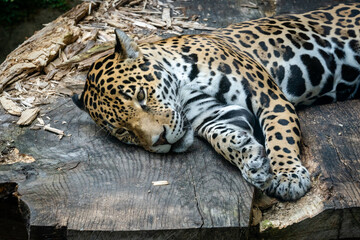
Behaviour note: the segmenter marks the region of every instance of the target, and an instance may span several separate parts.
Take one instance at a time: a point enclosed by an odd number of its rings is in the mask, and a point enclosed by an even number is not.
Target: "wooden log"
[[[29,210],[25,204],[15,196],[7,195],[16,191],[16,183],[1,183],[0,186],[1,190],[5,189],[10,190],[6,196],[0,196],[0,211],[1,215],[0,220],[0,228],[1,232],[0,234],[0,238],[4,240],[21,240],[28,239],[28,230],[26,226],[28,222]]]
[[[13,165],[0,165],[0,239],[39,239],[43,238],[58,239],[118,239],[122,238],[141,239],[167,238],[186,239],[231,239],[236,238],[299,239],[360,238],[359,224],[359,145],[359,100],[315,107],[299,112],[304,136],[303,159],[312,174],[313,186],[310,192],[301,200],[291,203],[277,202],[268,209],[253,199],[253,190],[241,177],[239,171],[216,155],[205,142],[198,140],[189,153],[160,155],[145,152],[139,148],[123,145],[100,130],[86,114],[76,109],[69,99],[60,99],[40,110],[45,123],[65,132],[61,141],[56,135],[46,131],[15,127],[16,117],[7,115],[0,109],[0,157],[16,147],[23,155],[36,159],[31,163],[19,162]],[[259,1],[257,6],[233,0],[211,1],[194,0],[184,3],[182,7],[191,6],[188,15],[199,13],[205,17],[216,9],[217,14],[207,21],[217,27],[231,23],[281,12],[298,12],[305,7],[317,8],[314,4],[292,4],[299,1]],[[51,55],[33,55],[33,49],[27,47],[27,41],[0,66],[0,74],[9,74],[1,80],[2,88],[14,80],[8,81],[12,76],[16,80],[26,76],[32,71],[43,68],[40,62],[47,62]],[[37,61],[26,61],[17,66],[16,57],[25,51]],[[76,23],[90,8],[79,8],[80,13],[75,11],[71,17]],[[105,15],[109,9],[117,8],[103,0],[99,13]],[[152,181],[168,181],[169,185],[153,186]],[[261,223],[250,229],[249,224],[251,218]],[[259,209],[252,217],[250,211],[252,205]],[[319,0],[315,4],[329,4],[330,0]],[[56,49],[62,49],[62,44],[55,40]],[[132,1],[117,1],[120,5]],[[220,5],[227,6],[221,10]],[[71,26],[76,26],[69,20]],[[12,225],[14,230],[8,230]],[[61,34],[60,41],[64,42]]]
[[[80,36],[80,30],[75,24],[86,15],[90,4],[96,5],[93,3],[84,2],[58,18],[39,31],[23,43],[16,49],[9,54],[4,62],[0,66],[0,93],[3,91],[5,87],[23,78],[36,71],[40,71],[52,61],[65,46],[75,41]]]
[[[45,124],[50,124],[72,136],[58,140],[57,136],[46,131],[25,129],[15,137],[14,129],[4,127],[14,118],[7,114],[0,122],[0,130],[7,135],[16,138],[15,144],[19,151],[35,158],[35,162],[28,164],[0,165],[0,182],[16,182],[18,186],[18,194],[30,210],[29,226],[32,240],[49,235],[88,239],[101,236],[105,239],[117,239],[130,236],[137,239],[159,236],[166,238],[173,236],[180,239],[198,238],[204,236],[226,236],[230,238],[244,237],[248,232],[248,227],[253,194],[253,189],[242,178],[239,170],[221,158],[204,142],[198,140],[190,151],[184,154],[159,154],[149,153],[141,148],[125,145],[110,136],[95,125],[87,114],[74,107],[72,101],[63,99],[46,114],[51,120],[45,120]],[[152,181],[167,180],[169,185],[153,186]]]
[[[303,161],[310,170],[312,179],[312,189],[303,198],[296,202],[285,202],[274,205],[271,209],[264,211],[262,221],[260,225],[260,237],[268,239],[319,239],[360,238],[360,133],[360,125],[358,120],[360,116],[360,100],[352,100],[308,108],[299,112],[300,119],[303,136]]]
[[[360,236],[359,213],[360,205],[359,166],[360,162],[359,139],[360,127],[357,120],[360,115],[360,101],[357,100],[313,107],[299,112],[304,137],[303,160],[312,174],[312,189],[305,197],[296,202],[279,202],[267,210],[263,211],[260,225],[249,232],[248,224],[252,202],[252,190],[243,180],[237,170],[219,157],[203,141],[198,141],[189,153],[160,155],[146,152],[139,148],[123,145],[100,130],[86,115],[75,108],[69,100],[62,100],[47,115],[56,127],[72,135],[59,140],[55,135],[41,130],[23,130],[19,132],[16,127],[8,127],[15,117],[6,114],[1,118],[0,129],[2,133],[2,142],[16,139],[15,144],[20,151],[35,158],[35,162],[27,164],[4,165],[0,167],[0,183],[14,182],[18,184],[18,194],[23,202],[29,209],[29,221],[32,238],[47,236],[73,238],[93,238],[98,235],[105,239],[130,238],[165,238],[172,236],[183,239],[215,236],[219,237],[258,237],[266,239],[310,239],[356,238]],[[161,186],[153,186],[152,181],[166,180],[170,184]],[[3,190],[5,195],[15,191]]]
[[[301,3],[299,1],[295,0],[279,0],[275,1],[273,0],[268,1],[271,2],[275,2],[271,4],[277,5],[276,6],[273,10],[273,14],[279,15],[280,14],[297,13],[301,13],[329,6],[340,3],[350,3],[357,2],[359,1],[349,0],[334,1],[324,0],[302,0]],[[264,2],[267,2],[267,0],[261,0]],[[264,6],[269,5],[265,3]]]

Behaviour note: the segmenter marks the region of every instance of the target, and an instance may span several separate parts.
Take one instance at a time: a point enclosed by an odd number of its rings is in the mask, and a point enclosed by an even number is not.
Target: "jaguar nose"
[[[158,139],[153,145],[153,146],[157,146],[162,145],[170,144],[166,138],[166,129],[164,125],[163,129],[164,129],[162,133],[160,134]]]

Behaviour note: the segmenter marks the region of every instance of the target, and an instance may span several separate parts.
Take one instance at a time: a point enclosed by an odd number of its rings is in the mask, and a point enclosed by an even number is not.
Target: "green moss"
[[[269,228],[272,228],[273,226],[272,222],[269,220],[263,220],[260,224],[260,229],[263,231]]]

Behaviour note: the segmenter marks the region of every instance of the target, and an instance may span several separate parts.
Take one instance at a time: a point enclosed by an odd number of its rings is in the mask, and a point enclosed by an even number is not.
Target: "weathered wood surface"
[[[77,109],[70,100],[66,99],[61,101],[46,114],[50,119],[51,125],[72,135],[59,140],[56,135],[40,130],[23,129],[17,136],[13,129],[7,127],[13,117],[5,114],[0,120],[1,132],[6,136],[14,136],[15,145],[21,153],[27,154],[37,159],[32,164],[0,165],[0,182],[16,182],[21,199],[30,208],[30,216],[29,220],[31,237],[35,239],[51,229],[52,234],[64,234],[71,239],[80,237],[85,239],[102,237],[104,239],[118,239],[119,237],[142,238],[174,237],[184,239],[192,239],[209,235],[222,237],[227,236],[233,238],[244,237],[248,230],[253,193],[253,189],[241,177],[239,171],[222,159],[203,142],[197,141],[190,151],[184,154],[168,154],[164,155],[149,153],[140,148],[125,145],[110,137],[96,126],[87,114]],[[171,184],[164,186],[153,186],[151,181],[166,180]]]
[[[217,27],[225,27],[230,24],[262,17],[269,17],[280,14],[299,13],[314,10],[323,7],[340,3],[347,3],[356,2],[356,0],[277,0],[257,0],[255,1],[243,0],[176,0],[173,4],[180,7],[184,7],[184,10],[188,16],[199,16],[199,21],[206,23],[210,26]]]
[[[197,141],[195,145],[188,153],[163,155],[148,153],[139,148],[123,145],[99,129],[86,114],[75,108],[69,100],[63,99],[45,115],[51,118],[52,125],[72,135],[59,140],[57,136],[42,130],[19,129],[11,123],[14,118],[8,115],[2,115],[0,125],[2,142],[12,142],[23,153],[33,156],[37,160],[29,164],[21,163],[0,166],[0,182],[15,182],[19,185],[17,194],[21,196],[21,207],[14,206],[10,215],[19,233],[26,234],[23,217],[28,221],[32,240],[47,236],[72,239],[111,239],[126,238],[161,239],[165,238],[188,239],[224,239],[238,237],[273,239],[321,239],[360,238],[360,128],[358,120],[360,115],[360,101],[356,100],[314,107],[299,111],[304,137],[303,158],[312,175],[313,187],[305,197],[296,202],[278,202],[269,209],[263,211],[260,224],[250,230],[248,226],[252,201],[252,188],[247,185],[241,177],[239,171],[218,156],[203,141]],[[3,239],[24,239],[11,232],[1,232]],[[152,186],[151,181],[166,180],[171,184],[164,186]],[[5,210],[15,202],[2,201]],[[16,191],[13,185],[3,192]],[[0,217],[0,227],[7,222]]]
[[[121,238],[138,239],[229,239],[233,238],[296,239],[319,239],[360,238],[359,153],[359,130],[360,104],[359,100],[314,107],[300,112],[304,141],[304,160],[312,173],[313,187],[305,197],[294,203],[278,203],[267,209],[256,199],[252,199],[253,190],[241,177],[239,171],[215,154],[208,145],[198,140],[189,153],[161,155],[148,153],[139,148],[126,146],[108,136],[93,123],[86,114],[74,108],[70,100],[61,98],[56,102],[43,107],[40,113],[50,117],[46,122],[73,135],[59,140],[57,135],[41,130],[33,130],[16,126],[17,117],[6,115],[0,109],[0,152],[7,152],[12,146],[20,149],[19,159],[34,157],[35,162],[0,166],[0,239],[25,239],[31,229],[30,239],[117,239]],[[258,1],[255,7],[250,6],[248,1],[207,1],[193,0],[180,3],[187,9],[187,15],[198,14],[202,16],[201,20],[208,17],[209,26],[219,26],[252,18],[272,15],[276,13],[297,12],[314,9],[335,2],[328,0],[310,1],[280,0]],[[255,227],[248,228],[251,217],[250,210],[252,205],[261,211]],[[151,181],[167,180],[171,185],[152,187]],[[28,72],[24,67],[21,73],[9,77],[15,81]],[[16,63],[15,58],[9,57],[10,61],[1,65]],[[63,48],[62,44],[51,43],[59,49]],[[32,48],[28,48],[26,53],[30,54]],[[221,23],[222,18],[228,23]],[[6,79],[0,79],[2,84]]]
[[[341,3],[348,3],[359,2],[356,0],[300,0],[302,1],[296,0],[276,0],[276,5],[275,12],[276,15],[290,13],[302,13],[307,11],[311,11],[316,9],[325,7]],[[261,0],[259,1],[263,2],[264,6],[268,6],[270,5],[266,3],[268,2],[274,2],[275,0]]]
[[[294,203],[279,203],[263,213],[262,223],[260,223],[260,235],[265,238],[296,239],[329,239],[360,238],[360,117],[360,100],[343,102],[313,107],[300,111],[299,115],[303,134],[303,161],[310,170],[312,178],[312,189],[305,197]]]
[[[4,88],[10,84],[26,77],[38,71],[40,71],[50,63],[59,53],[63,48],[77,40],[80,31],[76,24],[78,21],[86,15],[90,4],[94,5],[96,4],[84,2],[71,10],[46,26],[37,33],[28,39],[16,49],[10,53],[4,62],[0,66],[0,94],[4,89]]]

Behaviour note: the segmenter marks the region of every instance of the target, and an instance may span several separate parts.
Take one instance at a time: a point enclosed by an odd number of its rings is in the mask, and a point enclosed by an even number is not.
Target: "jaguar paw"
[[[292,172],[280,172],[275,175],[271,182],[270,186],[266,190],[267,195],[272,196],[284,201],[293,201],[297,200],[303,196],[304,196],[311,186],[310,175],[307,169],[300,165],[297,169]]]
[[[272,181],[273,175],[271,171],[270,164],[270,160],[266,157],[259,156],[254,158],[247,161],[244,165],[244,167],[242,171],[242,174],[247,181],[256,187],[262,190],[268,188]]]

